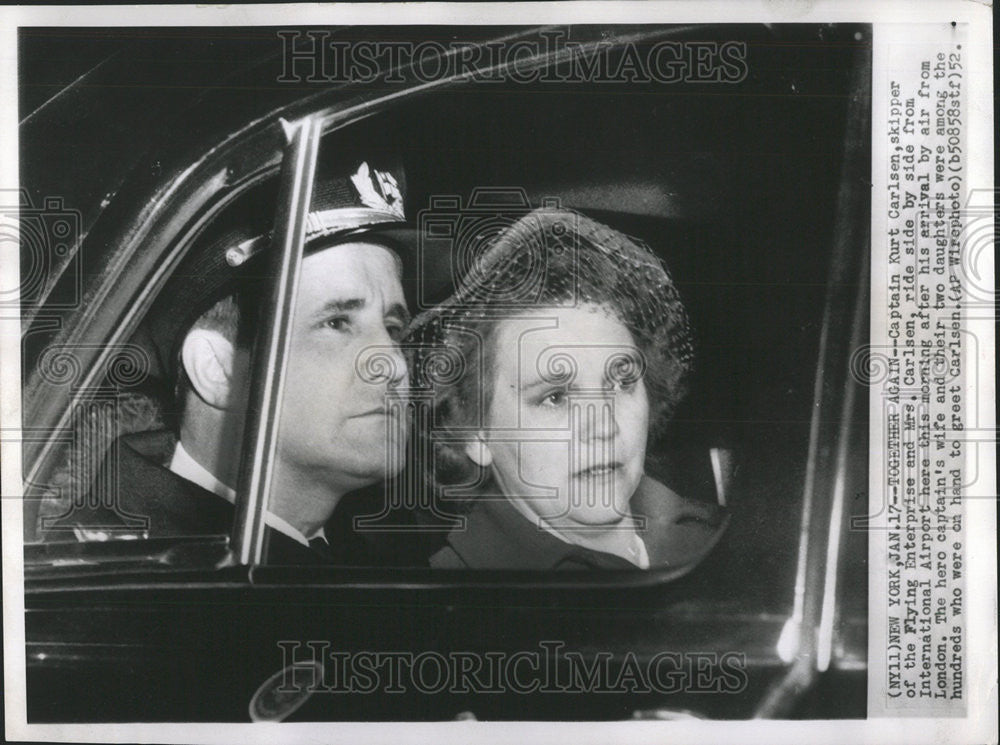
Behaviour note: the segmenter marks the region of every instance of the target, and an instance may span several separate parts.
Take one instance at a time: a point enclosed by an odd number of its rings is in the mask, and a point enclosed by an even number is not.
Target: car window
[[[159,38],[151,55],[144,32],[73,95],[119,101],[80,117],[58,97],[22,128],[27,175],[55,185],[84,183],[78,248],[23,308],[26,653],[31,721],[305,719],[487,719],[748,717],[865,712],[867,536],[847,520],[867,508],[867,409],[858,356],[868,334],[867,184],[870,171],[870,26],[771,26],[347,29],[277,35],[303,43],[390,37],[469,44],[450,63],[526,39],[572,41],[496,64],[482,75],[420,81],[420,69],[393,70],[392,80],[272,82],[287,71],[272,30],[211,29]],[[580,695],[510,697],[413,685],[414,696],[382,695],[321,661],[372,658],[448,661],[463,675],[470,660],[536,658]],[[632,64],[662,50],[706,50],[724,44],[755,62],[738,81],[637,79]],[[157,79],[174,85],[180,69],[196,72],[197,86],[124,88],[114,75],[136,56],[164,62]],[[108,173],[76,164],[37,155],[51,140],[53,121],[68,138],[60,147],[119,160]],[[661,678],[660,660],[685,690],[632,686],[634,668]],[[738,684],[730,696],[704,697],[702,670],[716,683]],[[123,147],[103,148],[108,118],[129,134]],[[214,80],[215,58],[244,72]],[[627,689],[595,697],[609,674]]]
[[[662,426],[650,427],[641,462],[646,483],[629,487],[636,500],[612,508],[658,525],[681,522],[700,527],[665,540],[639,532],[652,567],[684,563],[669,548],[690,537],[696,558],[723,525],[754,559],[740,566],[771,565],[786,588],[795,573],[798,525],[809,454],[810,421],[831,252],[846,113],[842,102],[803,98],[775,117],[760,98],[713,100],[700,88],[632,87],[627,91],[591,83],[562,86],[556,95],[541,84],[432,91],[326,134],[317,154],[310,214],[348,207],[321,169],[338,169],[353,208],[391,212],[398,192],[403,217],[397,230],[382,227],[375,241],[341,239],[336,261],[304,250],[298,288],[303,316],[289,309],[286,380],[273,401],[275,447],[289,446],[308,473],[336,473],[337,513],[289,527],[278,502],[201,499],[219,481],[235,491],[252,458],[229,455],[221,480],[220,466],[178,447],[186,395],[215,410],[227,403],[222,393],[198,389],[169,370],[185,360],[175,338],[163,345],[178,304],[203,306],[205,298],[187,299],[195,283],[212,272],[196,260],[208,248],[229,267],[276,245],[271,226],[294,202],[271,158],[268,173],[200,227],[187,261],[178,267],[116,359],[144,350],[151,370],[138,385],[120,374],[106,399],[95,395],[73,420],[72,442],[38,517],[50,535],[70,499],[89,500],[96,484],[120,493],[123,479],[140,480],[142,496],[177,489],[179,477],[200,487],[177,508],[152,500],[164,514],[123,510],[124,530],[100,522],[62,533],[67,540],[231,533],[237,512],[249,542],[263,540],[243,560],[295,563],[271,542],[323,538],[336,562],[423,567],[435,555],[454,562],[448,537],[467,529],[471,511],[488,484],[441,479],[436,460],[442,447],[464,454],[470,438],[443,423],[425,374],[428,340],[411,336],[412,320],[433,312],[462,286],[484,248],[538,206],[560,207],[633,240],[666,268],[690,325],[692,370]],[[523,340],[501,350],[531,355],[534,368],[548,364],[558,346],[578,369],[603,366],[602,349],[636,349],[636,330],[612,312],[628,334],[594,325],[591,312],[573,338],[601,342],[581,345],[557,335],[534,346],[522,342],[554,319],[563,330],[574,324],[550,298],[511,326]],[[571,406],[559,415],[560,396],[589,403],[595,424],[608,400],[592,393],[616,383],[600,375],[546,393],[548,404],[514,399],[510,411],[544,411],[568,432]],[[628,443],[603,463],[575,461],[593,484],[626,465]],[[526,499],[497,518],[553,537]],[[512,444],[519,467],[531,461],[531,438],[493,440],[497,452]],[[233,324],[229,309],[206,326],[201,352],[218,362],[211,326]],[[482,349],[495,360],[475,384],[481,389],[495,386],[502,371],[496,346]],[[233,345],[230,361],[250,371],[247,337]],[[539,450],[541,461],[575,446],[568,435]],[[260,309],[269,273],[241,301]],[[357,287],[334,287],[347,274],[379,278]],[[844,75],[828,70],[820,84],[846,90]],[[747,83],[748,92],[778,90],[776,78]],[[538,475],[539,503],[560,489]],[[395,382],[380,398],[365,398],[382,377]],[[165,535],[149,529],[144,517],[171,523]],[[368,377],[347,399],[360,410],[347,409],[339,394]],[[616,558],[637,544],[611,541]],[[494,479],[488,501],[504,504]],[[540,417],[526,427],[552,430]],[[157,479],[139,466],[155,462]],[[382,281],[398,271],[399,287]],[[239,390],[250,396],[248,371]],[[492,330],[480,340],[496,345]],[[493,430],[514,430],[500,420]]]

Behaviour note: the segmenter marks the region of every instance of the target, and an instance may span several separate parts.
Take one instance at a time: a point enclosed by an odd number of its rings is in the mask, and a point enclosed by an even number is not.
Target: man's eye
[[[350,325],[350,319],[345,316],[336,316],[326,320],[325,324],[327,327],[339,332],[347,331]]]
[[[386,330],[391,340],[395,342],[400,342],[405,334],[405,327],[399,324],[391,323],[386,324]]]

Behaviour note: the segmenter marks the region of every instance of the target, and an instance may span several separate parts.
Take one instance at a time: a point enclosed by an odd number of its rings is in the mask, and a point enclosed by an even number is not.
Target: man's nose
[[[405,383],[408,378],[408,365],[405,357],[399,345],[386,333],[379,338],[372,339],[368,345],[361,350],[358,360],[357,373],[363,382],[374,385],[384,385],[390,388],[395,388]]]
[[[387,383],[390,388],[396,388],[407,383],[409,373],[407,359],[398,343],[392,342],[390,350],[394,362]]]

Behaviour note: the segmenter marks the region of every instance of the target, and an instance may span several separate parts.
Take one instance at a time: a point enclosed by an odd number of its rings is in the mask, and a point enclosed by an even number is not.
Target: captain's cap
[[[218,217],[190,250],[162,289],[140,333],[148,338],[156,353],[159,375],[168,381],[176,378],[178,354],[184,336],[200,316],[220,300],[235,295],[242,313],[256,313],[264,299],[267,278],[264,258],[272,243],[273,217],[277,203],[277,178],[244,196]],[[311,209],[306,220],[304,250],[306,256],[349,242],[363,242],[386,247],[399,259],[404,293],[412,306],[416,293],[417,231],[406,219],[405,206],[406,188],[405,175],[398,159],[378,153],[325,157],[322,151],[315,178]]]

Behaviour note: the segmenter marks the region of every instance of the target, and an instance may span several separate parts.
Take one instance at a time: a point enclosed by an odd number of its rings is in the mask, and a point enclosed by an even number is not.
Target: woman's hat
[[[550,305],[608,304],[637,338],[661,338],[665,330],[670,330],[669,346],[675,362],[687,366],[692,356],[689,322],[673,280],[661,260],[643,243],[577,212],[558,208],[539,208],[524,215],[480,249],[474,257],[466,247],[463,271],[454,294],[442,303],[418,316],[412,324],[412,334],[423,338],[461,324],[462,320],[501,317]]]
[[[628,329],[642,353],[648,387],[653,398],[653,419],[665,422],[684,393],[686,380],[693,363],[693,346],[688,316],[673,280],[661,260],[644,244],[584,215],[571,210],[547,207],[530,211],[482,246],[474,257],[466,246],[463,272],[452,297],[415,318],[408,334],[415,386],[440,391],[460,383],[458,376],[469,360],[452,358],[457,354],[474,354],[474,350],[463,348],[473,339],[481,339],[482,325],[549,306],[606,305]]]

